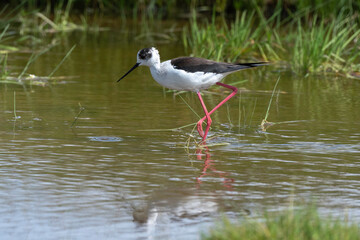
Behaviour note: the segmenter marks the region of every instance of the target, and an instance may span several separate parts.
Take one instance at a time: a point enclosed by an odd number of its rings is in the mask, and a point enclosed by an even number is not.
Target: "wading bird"
[[[192,91],[197,93],[199,99],[205,114],[203,118],[198,121],[197,126],[198,133],[202,137],[202,141],[205,142],[208,133],[212,122],[210,115],[222,105],[235,95],[238,90],[238,88],[219,82],[225,77],[231,73],[245,69],[268,64],[265,62],[250,63],[230,64],[232,63],[217,62],[201,58],[191,57],[181,57],[161,62],[159,52],[155,47],[141,49],[137,54],[137,62],[132,68],[117,81],[118,82],[128,75],[132,71],[140,65],[148,66],[154,79],[161,85],[170,89],[185,91]],[[201,96],[200,91],[208,88],[215,84],[232,90],[232,93],[219,103],[215,108],[210,111],[208,111]],[[202,124],[206,118],[206,127],[205,132],[203,131]]]

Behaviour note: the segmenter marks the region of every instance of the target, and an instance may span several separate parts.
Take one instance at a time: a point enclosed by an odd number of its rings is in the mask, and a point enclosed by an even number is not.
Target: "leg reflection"
[[[203,179],[207,176],[216,176],[219,178],[223,179],[222,182],[223,182],[223,186],[229,190],[232,190],[233,187],[232,184],[235,180],[233,178],[229,178],[229,173],[221,171],[218,171],[215,167],[215,160],[211,160],[211,155],[208,147],[206,144],[202,144],[200,148],[196,150],[197,158],[199,160],[203,160],[204,156],[205,157],[204,161],[204,165],[200,176],[195,179],[197,179],[198,187],[200,187],[201,182],[202,184],[202,179]]]

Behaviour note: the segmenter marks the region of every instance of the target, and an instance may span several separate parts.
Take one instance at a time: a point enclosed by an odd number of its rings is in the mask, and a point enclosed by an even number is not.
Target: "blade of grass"
[[[230,125],[231,128],[233,125],[231,120],[230,111],[229,104],[227,103],[226,102],[227,114],[228,121]]]
[[[7,67],[7,62],[8,54],[7,53],[3,55],[0,61],[0,64],[3,60],[3,65],[2,63],[3,68],[1,72],[1,73],[0,77],[4,79],[5,79],[8,74]]]
[[[249,126],[251,126],[251,124],[255,110],[257,103],[257,98],[255,98],[255,100],[253,110],[251,114],[249,122]]]
[[[230,83],[228,84],[233,86],[234,85],[238,85],[249,81],[247,80],[239,80],[241,81],[232,82],[234,83]]]
[[[82,106],[80,102],[79,101],[79,105],[80,109],[71,126],[70,127],[70,128],[74,128],[73,127],[76,123],[78,119],[81,114],[86,108]]]
[[[242,95],[240,90],[239,104],[238,107],[238,122],[239,131],[240,133],[241,118],[241,114],[242,116],[241,111],[241,109]]]
[[[189,108],[200,120],[201,118],[191,106],[185,101],[181,95],[178,96],[182,99],[182,100]]]
[[[13,104],[13,108],[14,116],[15,122],[17,118],[16,109],[16,92],[14,90]]]
[[[66,59],[71,53],[74,49],[76,46],[75,44],[67,53],[57,66],[55,68],[48,76],[50,79],[52,76],[58,69]]]
[[[35,59],[34,60],[35,56],[35,53],[32,53],[29,60],[28,61],[26,65],[23,70],[18,77],[18,79],[21,79],[22,77],[25,73],[30,65]]]
[[[26,65],[21,73],[18,77],[18,79],[21,79],[22,77],[25,73],[32,62],[33,62],[40,56],[46,52],[50,50],[49,49],[52,47],[48,48],[47,48],[40,52],[39,54],[35,55],[35,53],[32,53],[32,54]]]
[[[1,40],[5,34],[10,25],[11,24],[7,24],[6,26],[0,35],[0,42]]]
[[[37,16],[50,25],[53,29],[58,30],[59,27],[52,21],[44,15],[42,13],[38,12],[37,11],[36,16]]]
[[[141,129],[136,131],[140,131],[149,132],[155,131],[153,132],[169,131],[174,131],[188,127],[198,124],[197,123],[196,121],[195,123],[193,123],[182,126],[174,128],[162,129]]]
[[[268,118],[271,105],[273,97],[275,93],[275,91],[280,79],[280,76],[277,80],[273,90],[272,93],[268,106],[266,114],[264,120],[267,121],[267,117]]]

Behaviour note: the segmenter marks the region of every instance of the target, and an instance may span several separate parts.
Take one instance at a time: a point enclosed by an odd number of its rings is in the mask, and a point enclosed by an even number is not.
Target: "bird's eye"
[[[146,53],[144,54],[140,54],[140,58],[144,60],[146,59],[150,59],[152,54],[150,53]]]
[[[139,56],[140,59],[145,60],[150,59],[152,56],[152,54],[149,49],[144,49],[140,51]]]

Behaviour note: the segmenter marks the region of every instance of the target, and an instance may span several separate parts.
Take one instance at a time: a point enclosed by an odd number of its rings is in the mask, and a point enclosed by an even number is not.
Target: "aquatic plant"
[[[65,1],[59,1],[54,7],[53,14],[51,14],[49,10],[50,6],[48,5],[45,12],[38,9],[34,9],[30,11],[26,11],[22,10],[19,14],[18,18],[20,23],[19,31],[23,34],[36,32],[41,33],[66,32],[77,30],[83,30],[81,31],[90,30],[94,29],[89,26],[85,17],[81,16],[81,24],[74,22],[71,17],[71,13],[74,0],[68,0],[65,6]],[[93,28],[98,30],[100,28]]]
[[[26,74],[27,71],[29,67],[37,58],[45,53],[50,50],[51,47],[46,48],[40,52],[38,53],[32,53],[30,57],[25,66],[21,72],[17,77],[10,76],[10,73],[6,70],[7,58],[1,58],[0,61],[0,65],[2,62],[3,66],[4,66],[0,76],[0,83],[17,84],[24,85],[24,84],[44,86],[47,85],[49,80],[55,80],[58,78],[53,77],[54,74],[59,68],[63,63],[70,55],[76,46],[75,44],[65,55],[63,59],[59,62],[48,76],[37,76],[33,74]]]
[[[358,223],[348,221],[338,218],[333,218],[330,216],[321,216],[317,208],[313,206],[307,206],[296,209],[292,208],[276,213],[265,213],[263,217],[257,218],[246,217],[239,222],[235,223],[230,222],[226,217],[219,226],[212,230],[207,234],[203,234],[202,239],[207,240],[223,240],[241,239],[254,240],[262,239],[293,240],[345,240],[360,239],[360,229]]]
[[[259,20],[258,16],[255,16],[255,11],[251,12],[237,12],[235,19],[232,23],[228,24],[225,19],[221,19],[219,23],[216,21],[216,17],[214,14],[211,22],[206,21],[203,23],[199,23],[194,12],[193,18],[190,23],[188,28],[184,28],[183,35],[183,44],[186,50],[197,56],[213,59],[217,61],[223,61],[236,62],[241,57],[253,58],[255,56],[261,57],[267,60],[269,55],[276,59],[278,58],[276,52],[270,44],[270,41],[279,42],[273,37],[277,37],[277,29],[275,28],[270,29],[269,26],[280,12],[276,12],[271,18],[267,19],[263,18],[256,28],[254,26]]]
[[[358,62],[360,51],[360,26],[355,15],[349,15],[349,10],[344,8],[335,17],[328,19],[313,14],[314,10],[306,9],[295,14],[291,18],[280,19],[281,8],[276,8],[272,16],[265,18],[260,9],[256,6],[254,11],[249,13],[245,12],[237,13],[235,20],[229,24],[223,19],[216,21],[214,15],[211,22],[206,21],[201,23],[194,17],[187,28],[183,30],[183,44],[186,50],[194,55],[221,61],[235,62],[245,58],[260,58],[274,62],[281,60],[289,63],[289,69],[298,74],[303,74],[323,72],[334,72],[349,76],[352,72],[360,70]]]
[[[48,76],[48,78],[51,78],[53,75],[63,63],[70,55],[75,48],[76,46],[75,44],[66,54],[64,57],[60,62]]]
[[[8,30],[10,25],[8,24],[7,24],[0,34],[0,54],[4,54],[12,51],[16,51],[18,50],[17,48],[12,46],[8,44],[3,43],[5,39],[4,38],[5,35]]]
[[[280,80],[280,77],[279,77],[275,84],[268,106],[265,116],[260,125],[261,129],[264,131],[266,131],[267,128],[275,124],[276,123],[269,122],[267,121],[269,114],[269,113],[273,99],[277,86]]]
[[[352,16],[346,16],[342,11],[337,18],[330,19],[328,23],[315,16],[309,27],[304,27],[300,19],[297,22],[297,29],[294,41],[295,43],[290,52],[291,59],[290,61],[292,70],[297,73],[302,74],[306,74],[310,72],[327,72],[331,71],[336,72],[341,72],[347,74],[356,68],[357,62],[360,52],[359,50],[360,46],[358,39],[360,38],[360,32],[359,25],[354,22]]]
[[[0,82],[4,83],[23,84],[22,80],[30,80],[25,82],[31,85],[46,84],[47,79],[51,78],[54,73],[62,63],[55,67],[54,71],[47,77],[41,77],[31,74],[25,77],[24,76],[29,66],[40,56],[46,52],[58,42],[50,39],[50,43],[44,47],[44,43],[43,38],[35,37],[37,33],[63,31],[70,31],[76,29],[84,30],[85,23],[83,19],[83,26],[75,24],[70,21],[70,13],[73,1],[74,0],[69,0],[65,6],[63,1],[59,2],[54,9],[54,14],[53,21],[45,15],[50,15],[48,10],[41,12],[32,5],[37,5],[32,1],[23,1],[17,6],[11,9],[9,5],[5,5],[0,12],[0,63],[2,67],[0,70]],[[13,77],[15,73],[11,73],[8,68],[8,59],[11,52],[28,50],[27,47],[19,44],[23,44],[29,40],[31,40],[31,46],[34,43],[42,43],[39,50],[34,50],[22,71],[17,77]],[[25,5],[32,10],[27,12],[25,9]],[[71,49],[62,61],[71,53],[72,49]]]
[[[74,120],[71,125],[70,128],[73,128],[78,120],[83,111],[87,110],[86,109],[86,108],[82,106],[80,102],[78,103],[79,107],[79,111],[78,113],[74,118]]]

